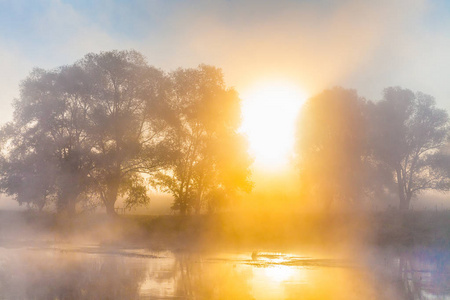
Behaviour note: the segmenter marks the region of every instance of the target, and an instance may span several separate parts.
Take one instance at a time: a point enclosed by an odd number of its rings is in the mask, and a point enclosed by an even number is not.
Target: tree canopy
[[[90,124],[88,133],[91,141],[91,155],[94,165],[91,175],[96,184],[97,192],[109,213],[113,214],[118,195],[126,195],[126,205],[130,207],[136,204],[145,204],[149,201],[147,190],[139,174],[152,172],[164,166],[167,162],[168,153],[166,135],[169,128],[170,110],[168,106],[168,96],[170,92],[164,73],[158,69],[148,66],[144,58],[140,53],[133,51],[112,52],[89,54],[75,64],[85,71],[85,75],[90,79],[90,95],[91,105],[88,116]]]
[[[329,207],[334,200],[339,199],[351,201],[355,201],[360,195],[365,168],[363,159],[366,154],[366,125],[363,111],[365,103],[354,90],[348,90],[341,88],[335,88],[330,90],[326,90],[318,95],[309,99],[304,105],[299,120],[297,132],[297,142],[296,151],[300,166],[300,177],[305,197],[311,197]]]
[[[87,82],[78,67],[64,67],[50,71],[35,69],[21,85],[21,97],[15,101],[14,120],[2,129],[3,155],[1,159],[1,173],[0,186],[5,193],[15,197],[19,203],[26,203],[41,209],[48,203],[54,201],[58,211],[66,211],[72,213],[83,192],[87,192],[90,188],[90,180],[87,176],[93,165],[89,153],[89,140],[87,136],[87,111],[89,104],[84,92]]]
[[[308,100],[304,106],[299,120],[297,139],[297,153],[304,196],[310,196],[328,206],[334,199],[341,199],[356,203],[371,194],[380,197],[380,191],[395,192],[391,189],[396,186],[400,211],[409,209],[411,199],[424,190],[446,191],[450,188],[449,165],[449,154],[443,148],[448,141],[449,131],[449,119],[446,111],[436,107],[433,97],[420,92],[416,93],[397,87],[391,87],[384,90],[383,99],[377,102],[367,101],[358,97],[355,91],[338,88],[327,90]]]
[[[174,88],[175,97],[171,101],[179,122],[173,133],[177,155],[170,168],[158,173],[153,180],[153,184],[162,190],[171,193],[175,200],[172,208],[184,214],[194,211],[198,212],[203,208],[214,210],[224,205],[228,198],[239,190],[247,190],[251,188],[249,168],[251,161],[247,152],[246,140],[237,132],[240,124],[240,100],[235,90],[226,88],[221,71],[216,68],[203,65],[196,69],[180,69],[170,74]]]
[[[135,51],[110,51],[96,54],[91,53],[73,64],[50,70],[34,69],[20,86],[20,97],[14,101],[14,119],[2,127],[0,133],[0,190],[23,204],[41,209],[53,205],[58,212],[73,214],[80,205],[88,206],[94,202],[102,203],[108,214],[114,215],[118,198],[122,200],[126,208],[149,204],[149,188],[156,188],[173,196],[173,209],[183,214],[220,209],[236,198],[241,191],[251,191],[250,167],[252,162],[245,137],[239,131],[241,116],[241,101],[235,89],[226,86],[221,69],[205,65],[166,73],[149,65],[143,55]],[[447,111],[437,108],[432,96],[396,87],[385,88],[382,101],[372,102],[358,96],[357,91],[340,88],[329,89],[309,99],[303,106],[297,127],[296,150],[303,195],[328,207],[334,202],[357,203],[368,195],[388,190],[395,184],[401,210],[407,210],[412,199],[424,190],[450,190],[449,119]]]
[[[449,132],[449,119],[446,111],[436,107],[434,98],[421,92],[415,93],[409,90],[396,87],[391,87],[384,90],[383,99],[374,105],[371,112],[371,147],[374,157],[382,163],[390,170],[397,185],[399,201],[399,209],[407,210],[413,197],[425,190],[433,189],[438,190],[448,190],[450,186],[450,179],[443,169],[439,167],[438,156],[439,151],[446,144]]]
[[[108,214],[115,214],[115,205],[120,196],[124,198],[125,207],[149,204],[148,191],[152,183],[173,194],[176,198],[173,208],[183,213],[209,207],[220,207],[226,197],[239,190],[250,189],[248,156],[245,139],[237,132],[240,122],[240,100],[235,90],[226,87],[220,69],[203,65],[196,69],[181,69],[169,74],[148,65],[143,55],[135,51],[110,51],[97,54],[90,53],[74,64],[47,71],[36,68],[22,83],[20,97],[15,102],[14,120],[3,127],[1,132],[2,152],[0,159],[0,189],[22,203],[42,209],[47,205],[54,204],[58,211],[74,214],[77,204],[98,199],[105,207]]]

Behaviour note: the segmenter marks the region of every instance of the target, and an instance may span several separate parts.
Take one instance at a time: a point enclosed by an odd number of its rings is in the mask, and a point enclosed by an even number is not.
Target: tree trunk
[[[407,211],[409,208],[409,200],[407,200],[404,190],[404,184],[402,175],[401,170],[401,168],[397,168],[396,171],[398,187],[399,203],[399,210],[402,211]]]
[[[104,205],[105,205],[107,215],[112,216],[116,216],[117,214],[115,210],[115,202],[117,201],[119,188],[119,181],[120,181],[116,175],[116,178],[110,179],[108,183],[107,184],[106,197]]]
[[[180,202],[180,204],[179,208],[180,214],[184,216],[188,214],[188,209],[187,200],[183,198],[182,198]]]
[[[60,214],[65,214],[69,216],[71,216],[75,215],[76,211],[76,205],[78,196],[77,194],[73,194],[67,193],[69,194],[64,194],[59,196],[60,198],[58,199],[57,208],[57,213]]]
[[[402,209],[403,211],[407,211],[411,208],[410,207],[411,196],[407,195],[406,196],[402,205]]]
[[[402,211],[408,211],[409,209],[409,200],[405,198],[406,199],[401,199],[399,205],[399,210]]]
[[[202,192],[198,193],[193,206],[194,212],[196,214],[200,214],[202,201],[202,193],[200,193]]]
[[[186,210],[184,206],[180,206],[180,215],[185,216],[186,214]]]
[[[67,213],[72,216],[73,215],[75,215],[76,211],[76,202],[75,200],[76,198],[72,199],[70,199],[67,205]]]
[[[115,201],[114,202],[112,201],[108,201],[105,203],[106,211],[107,215],[112,216],[116,216],[117,214],[114,207]]]

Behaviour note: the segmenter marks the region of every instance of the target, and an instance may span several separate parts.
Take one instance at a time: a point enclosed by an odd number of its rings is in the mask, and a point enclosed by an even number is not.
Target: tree
[[[247,191],[251,188],[249,166],[251,161],[247,152],[247,145],[245,139],[237,131],[240,124],[240,100],[235,90],[226,88],[221,70],[208,66],[202,65],[195,69],[179,69],[171,74],[174,94],[171,102],[177,114],[178,125],[173,133],[177,155],[172,162],[170,169],[158,173],[153,180],[153,185],[173,195],[174,199],[173,209],[178,211],[182,214],[187,214],[194,210],[198,212],[203,208],[214,210],[222,206],[239,190]]]
[[[148,203],[147,187],[142,176],[164,166],[171,152],[167,151],[170,140],[165,139],[171,114],[166,98],[170,93],[170,81],[161,71],[147,65],[143,56],[135,51],[111,51],[98,54],[89,54],[75,64],[50,71],[36,69],[22,84],[20,97],[15,103],[15,120],[2,129],[2,147],[0,187],[2,191],[15,197],[21,203],[27,203],[42,208],[50,201],[55,200],[58,211],[75,212],[76,204],[81,200],[97,196],[104,204],[108,214],[115,214],[114,206],[119,195],[126,195],[126,207]]]
[[[328,209],[334,200],[339,199],[354,202],[362,195],[367,165],[365,159],[367,155],[366,140],[366,121],[364,115],[365,101],[359,97],[355,91],[341,88],[335,88],[330,90],[326,90],[316,96],[309,99],[303,106],[299,120],[297,130],[296,152],[299,162],[302,191],[305,197],[310,197],[322,202]]]
[[[447,141],[449,128],[449,119],[446,111],[436,107],[434,98],[428,95],[419,92],[414,94],[411,90],[396,87],[391,87],[384,90],[383,99],[374,106],[372,111],[370,141],[374,157],[381,162],[390,170],[397,185],[399,201],[399,209],[404,211],[409,209],[411,199],[423,191],[431,189],[442,190],[447,190],[450,186],[449,178],[442,169],[438,167],[439,151]]]
[[[93,143],[92,152],[94,166],[91,176],[95,180],[98,194],[106,208],[107,214],[115,215],[115,203],[120,195],[126,195],[126,206],[131,207],[137,204],[146,204],[149,200],[146,187],[141,176],[145,173],[150,173],[164,166],[171,152],[166,150],[170,141],[166,139],[171,110],[167,104],[169,82],[161,70],[148,66],[143,55],[135,51],[111,51],[98,54],[88,54],[80,61],[75,64],[83,69],[90,81],[92,88],[90,95],[92,102],[92,108],[89,113],[90,128],[88,133]]]
[[[87,113],[90,100],[84,92],[87,83],[81,75],[81,70],[75,66],[67,66],[51,71],[46,71],[39,69],[34,70],[22,84],[20,98],[15,101],[14,120],[2,128],[3,154],[1,158],[1,168],[0,187],[2,191],[11,196],[15,197],[18,202],[38,207],[40,210],[51,201],[55,202],[58,211],[73,214],[77,203],[81,200],[81,193],[88,191],[89,181],[87,174],[93,166],[89,157],[89,142],[86,137]]]

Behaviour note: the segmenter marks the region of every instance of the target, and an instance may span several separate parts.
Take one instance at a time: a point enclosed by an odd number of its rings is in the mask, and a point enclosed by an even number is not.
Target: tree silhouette
[[[21,203],[28,203],[42,209],[49,201],[54,200],[59,211],[74,213],[76,204],[81,200],[99,196],[109,214],[115,214],[114,206],[120,194],[126,196],[126,207],[148,203],[147,187],[144,183],[141,174],[150,173],[166,164],[170,153],[166,137],[171,113],[166,100],[168,93],[169,81],[161,71],[147,65],[143,56],[135,51],[111,51],[98,54],[89,54],[75,64],[50,71],[36,69],[22,84],[20,97],[15,103],[15,119],[2,129],[2,147],[0,188],[7,194],[13,196]]]
[[[126,206],[130,207],[136,204],[146,204],[149,200],[146,186],[141,179],[140,174],[153,172],[164,165],[168,154],[165,137],[169,127],[167,121],[170,115],[170,110],[167,104],[168,87],[167,80],[161,71],[152,67],[148,66],[143,56],[135,51],[113,51],[97,54],[89,54],[77,64],[84,70],[91,81],[92,89],[91,95],[93,106],[88,117],[91,123],[89,134],[93,142],[92,155],[95,167],[91,173],[97,185],[97,190],[108,214],[115,214],[114,206],[120,194],[127,196]]]
[[[448,138],[449,126],[449,119],[446,111],[437,108],[433,97],[419,92],[415,94],[409,90],[396,87],[391,87],[384,90],[384,98],[374,106],[371,116],[371,147],[375,158],[381,162],[390,170],[397,185],[400,210],[408,210],[411,199],[422,191],[431,189],[440,190],[447,190],[450,186],[450,179],[443,169],[439,167],[438,158],[443,159],[438,154],[439,150],[444,146]]]
[[[240,100],[235,90],[226,88],[221,71],[213,67],[203,65],[195,69],[179,69],[171,74],[174,93],[172,100],[172,104],[177,114],[178,125],[175,129],[173,139],[175,143],[177,155],[169,170],[158,173],[153,181],[153,185],[174,196],[174,203],[172,208],[184,215],[194,210],[198,213],[202,207],[207,207],[212,210],[222,205],[235,192],[239,190],[249,190],[251,186],[249,179],[249,166],[251,162],[247,153],[245,139],[237,132],[240,122]]]
[[[304,104],[298,124],[296,151],[299,162],[302,191],[305,197],[310,197],[322,202],[327,208],[332,204],[333,200],[340,199],[348,201],[356,201],[363,191],[366,167],[364,159],[367,153],[366,142],[366,124],[364,114],[365,101],[359,97],[355,91],[341,88],[335,88],[330,90],[326,90],[316,96],[311,98]]]
[[[15,101],[15,107],[14,120],[3,127],[1,135],[2,139],[3,153],[1,160],[1,169],[0,188],[7,194],[15,197],[18,202],[36,206],[41,209],[53,199],[59,212],[73,213],[77,202],[81,200],[80,195],[88,190],[90,182],[87,175],[93,166],[89,156],[89,141],[86,137],[87,111],[90,105],[89,101],[84,92],[86,82],[81,70],[74,66],[69,66],[50,71],[35,69],[22,84],[20,98]]]

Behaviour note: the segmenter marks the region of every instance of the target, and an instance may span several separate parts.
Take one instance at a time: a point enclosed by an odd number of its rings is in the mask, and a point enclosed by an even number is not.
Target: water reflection
[[[448,251],[431,250],[394,252],[380,251],[364,261],[356,260],[323,259],[276,253],[259,253],[255,255],[248,253],[229,254],[154,252],[132,249],[75,248],[70,247],[61,247],[7,249],[0,247],[0,299],[207,299],[390,299],[450,299],[450,274],[449,270],[450,256]]]
[[[182,254],[175,254],[147,262],[147,276],[144,282],[142,282],[140,292],[142,297],[156,298],[193,299],[254,299],[250,293],[250,288],[248,281],[252,274],[248,272],[250,270],[242,270],[235,265],[221,262],[217,263],[204,258],[202,255],[181,253]]]
[[[146,268],[135,265],[130,265],[128,260],[116,255],[98,256],[91,256],[80,253],[67,253],[59,251],[32,251],[16,250],[0,251],[0,299],[125,299],[138,299],[140,283],[146,278]]]
[[[432,251],[426,249],[418,251],[401,253],[398,262],[398,269],[400,281],[408,299],[450,299],[450,253],[448,250],[436,249]]]
[[[196,255],[177,255],[174,265],[174,272],[176,280],[176,291],[175,295],[180,297],[184,296],[195,299],[253,299],[250,292],[249,278],[253,275],[250,269],[238,267],[236,263],[211,262]]]

